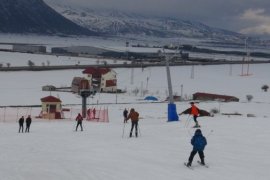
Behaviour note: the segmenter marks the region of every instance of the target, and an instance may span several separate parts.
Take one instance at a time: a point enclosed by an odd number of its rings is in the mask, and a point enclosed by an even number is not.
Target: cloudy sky
[[[270,0],[54,0],[62,3],[93,8],[107,8],[116,9],[143,14],[174,17],[187,20],[198,21],[210,26],[221,28],[252,35],[259,35],[270,36]]]

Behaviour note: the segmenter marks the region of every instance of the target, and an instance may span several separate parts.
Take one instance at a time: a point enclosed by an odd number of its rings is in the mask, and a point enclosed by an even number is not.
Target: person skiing
[[[83,130],[82,124],[83,118],[82,116],[79,112],[76,118],[77,123],[76,130],[76,132],[79,125],[80,125],[81,129],[82,132]]]
[[[189,168],[192,164],[193,159],[196,154],[197,153],[198,153],[201,161],[200,162],[201,165],[205,165],[204,156],[205,158],[204,153],[204,149],[207,144],[207,140],[206,139],[202,134],[201,130],[200,129],[196,129],[195,133],[191,140],[191,144],[193,145],[193,149],[190,154],[187,165]]]
[[[28,117],[26,119],[26,127],[25,132],[28,132],[29,134],[29,131],[32,120],[30,115],[28,115]]]
[[[127,118],[126,119],[127,122],[130,118],[132,123],[131,127],[130,136],[131,138],[132,136],[132,134],[134,126],[135,126],[135,134],[137,138],[138,136],[138,128],[139,114],[140,113],[136,112],[134,108],[131,108],[130,112]]]
[[[199,115],[200,111],[198,107],[196,106],[194,102],[192,102],[190,103],[191,107],[190,108],[186,110],[179,114],[181,115],[185,113],[188,113],[193,116],[193,119],[195,123],[195,126],[192,127],[197,128],[201,127],[200,126],[197,120],[197,118]]]
[[[126,108],[125,108],[123,112],[124,119],[124,123],[127,123],[128,112]]]
[[[198,123],[197,118],[199,115],[199,110],[197,106],[196,106],[194,102],[189,103],[191,104],[191,110],[190,114],[193,115],[193,119],[195,123],[195,126],[193,127],[200,127],[200,125]]]
[[[19,134],[22,129],[22,134],[23,132],[24,127],[23,129],[24,120],[24,116],[23,116],[19,119],[18,123],[19,121]]]

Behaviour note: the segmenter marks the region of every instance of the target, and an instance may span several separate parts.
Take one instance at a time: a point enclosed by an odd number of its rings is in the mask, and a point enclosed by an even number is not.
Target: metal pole
[[[181,95],[180,99],[182,102],[183,98],[183,84],[181,84]]]
[[[82,97],[82,114],[83,118],[86,118],[86,105],[87,97],[83,96]]]
[[[172,93],[173,95],[172,88],[171,77],[170,73],[169,64],[169,57],[168,56],[164,56],[166,57],[166,65],[167,79],[168,83],[169,97],[169,103],[171,104],[175,103],[173,101],[173,97]]]
[[[168,120],[169,122],[174,121],[178,121],[179,119],[176,109],[176,106],[173,101],[173,95],[171,79],[170,71],[169,66],[169,57],[165,55],[166,63],[167,78],[168,84],[169,96],[168,113]]]

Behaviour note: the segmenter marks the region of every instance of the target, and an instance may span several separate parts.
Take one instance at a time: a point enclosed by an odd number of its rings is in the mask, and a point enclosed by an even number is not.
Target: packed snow
[[[42,85],[54,85],[58,87],[71,85],[72,78],[76,76],[83,76],[82,70],[71,70],[32,72],[28,71],[12,72],[0,72],[1,85],[0,90],[0,127],[1,137],[0,172],[2,180],[65,180],[82,179],[117,180],[121,179],[134,180],[164,179],[177,180],[181,179],[188,180],[198,179],[203,180],[215,179],[226,180],[237,180],[241,179],[250,180],[269,180],[270,152],[269,128],[270,128],[269,112],[270,96],[269,92],[263,92],[261,88],[264,84],[270,85],[270,64],[254,64],[249,67],[250,76],[241,76],[242,65],[194,66],[194,75],[191,66],[170,67],[174,95],[183,95],[185,101],[175,102],[178,114],[190,107],[189,103],[193,93],[201,92],[221,94],[239,97],[240,102],[220,102],[214,101],[200,102],[196,105],[201,109],[209,111],[217,108],[220,112],[211,117],[198,117],[202,132],[209,142],[205,149],[205,160],[209,167],[208,169],[197,164],[198,155],[195,156],[192,166],[193,170],[189,169],[182,164],[187,161],[192,148],[190,141],[195,129],[191,127],[195,124],[189,115],[180,115],[179,121],[167,122],[167,102],[164,102],[168,95],[166,74],[165,67],[139,68],[134,69],[134,77],[132,78],[132,69],[113,69],[117,72],[118,88],[128,91],[122,94],[111,94],[99,93],[88,99],[88,107],[103,108],[109,108],[109,123],[103,123],[83,121],[84,131],[75,131],[75,117],[81,108],[81,98],[77,95],[65,92],[50,92],[42,91]],[[65,112],[65,119],[58,120],[38,119],[41,107],[12,107],[19,106],[41,105],[40,98],[51,95],[61,98],[64,108],[70,108],[71,112]],[[134,109],[140,113],[139,130],[139,137],[128,138],[131,123],[123,124],[123,108]],[[18,133],[18,118],[23,115],[27,117],[28,113],[32,116],[33,120],[29,133]],[[151,102],[143,100],[148,94],[158,98],[158,102]],[[252,95],[253,99],[249,103],[245,95]],[[238,113],[242,115],[222,115],[222,113]],[[138,94],[133,93],[136,89],[140,90]],[[41,55],[33,59],[41,60]],[[147,94],[141,93],[142,91],[147,90]],[[247,117],[250,113],[255,117]],[[244,66],[244,71],[248,67]]]

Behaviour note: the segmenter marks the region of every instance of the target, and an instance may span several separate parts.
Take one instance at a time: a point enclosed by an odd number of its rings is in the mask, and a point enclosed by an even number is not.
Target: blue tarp
[[[156,97],[152,96],[148,96],[143,99],[146,100],[158,101],[158,99]]]

